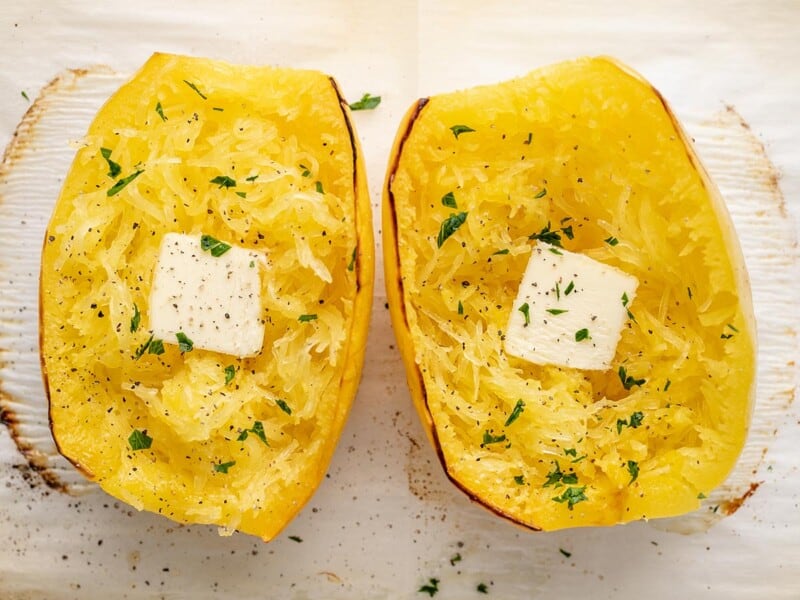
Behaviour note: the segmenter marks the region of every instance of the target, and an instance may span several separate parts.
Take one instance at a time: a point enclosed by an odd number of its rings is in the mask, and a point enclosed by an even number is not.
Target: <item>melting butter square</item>
[[[263,254],[233,245],[219,257],[202,248],[200,235],[168,233],[163,238],[153,276],[149,312],[149,322],[155,338],[171,344],[178,344],[176,333],[182,332],[192,341],[195,349],[204,349],[242,357],[255,355],[262,349],[265,328],[262,313],[261,288],[261,273],[267,263]]]
[[[628,308],[635,297],[638,281],[634,276],[582,254],[572,252],[539,242],[534,246],[516,298],[513,303],[506,331],[505,350],[507,354],[541,365],[554,365],[589,370],[604,370],[609,368],[614,358],[622,329],[628,318]]]

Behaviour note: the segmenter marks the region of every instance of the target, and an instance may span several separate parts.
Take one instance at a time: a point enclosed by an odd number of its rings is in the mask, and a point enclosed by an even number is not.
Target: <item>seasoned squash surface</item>
[[[103,106],[93,122],[69,172],[46,234],[41,277],[42,359],[48,386],[53,433],[62,453],[111,494],[135,506],[184,522],[211,523],[270,539],[302,508],[324,475],[353,398],[361,370],[371,298],[373,267],[371,221],[362,160],[346,107],[332,79],[318,72],[228,65],[222,62],[157,54]],[[258,355],[244,358],[152,338],[150,292],[160,244],[166,233],[189,234],[260,253],[265,262],[260,288],[264,339]]]
[[[385,263],[392,316],[416,406],[450,479],[478,502],[523,525],[548,530],[574,526],[603,525],[681,514],[699,506],[700,499],[726,477],[744,444],[754,390],[755,330],[749,288],[740,249],[720,195],[701,166],[687,138],[659,94],[639,76],[610,59],[583,59],[551,66],[514,81],[424,99],[412,107],[398,133],[387,177],[384,202]],[[505,330],[532,247],[538,242],[580,253],[636,277],[639,284],[610,369],[598,371],[534,364],[505,353]]]

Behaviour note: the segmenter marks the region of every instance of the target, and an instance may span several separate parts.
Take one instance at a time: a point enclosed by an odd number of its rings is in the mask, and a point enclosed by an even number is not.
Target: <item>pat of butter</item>
[[[635,297],[638,281],[634,276],[583,255],[541,243],[533,247],[528,264],[511,311],[505,337],[505,353],[536,364],[561,366],[590,370],[603,370],[609,368],[614,358],[622,329],[628,318],[628,308]]]
[[[182,332],[192,341],[194,348],[220,352],[241,357],[258,354],[262,348],[265,329],[262,312],[261,289],[261,272],[267,263],[265,257],[260,253],[232,245],[229,250],[215,257],[211,251],[202,249],[201,236],[170,233],[164,236],[154,272],[150,297],[149,320],[154,337],[167,343],[178,344],[177,333]]]

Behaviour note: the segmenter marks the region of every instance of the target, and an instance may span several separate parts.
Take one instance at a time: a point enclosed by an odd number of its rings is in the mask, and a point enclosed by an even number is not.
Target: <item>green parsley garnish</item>
[[[230,467],[234,466],[237,463],[234,461],[230,461],[225,463],[215,463],[213,466],[213,470],[220,473],[227,474]]]
[[[210,183],[217,184],[221,190],[221,188],[229,188],[237,186],[237,182],[233,179],[227,176],[219,175],[210,180]]]
[[[224,110],[224,108],[220,107],[212,107],[213,112],[214,111],[223,112]]]
[[[427,593],[431,598],[439,591],[438,586],[439,580],[435,578],[429,578],[428,583],[422,586],[418,589],[418,593]]]
[[[121,172],[121,168],[119,164],[110,159],[112,151],[110,149],[102,147],[100,150],[102,156],[106,161],[109,167],[109,171],[107,175],[112,178],[116,178],[119,174]]]
[[[626,370],[624,366],[620,366],[618,371],[618,375],[621,382],[623,386],[626,390],[630,390],[634,386],[641,386],[647,381],[644,379],[636,379],[632,376],[627,374]]]
[[[644,416],[641,411],[637,411],[632,413],[628,419],[617,419],[617,430],[618,434],[621,433],[622,428],[627,426],[628,427],[635,429],[639,427],[642,424]]]
[[[151,334],[147,341],[137,348],[134,354],[134,359],[137,360],[146,353],[151,346],[154,341],[154,336],[155,335]],[[162,352],[158,352],[157,354],[163,353],[163,343],[161,347]],[[157,353],[152,351],[151,351],[151,353]]]
[[[118,180],[107,192],[107,197],[112,197],[118,193],[134,180],[142,173],[145,171],[139,169],[132,174]]]
[[[304,170],[301,172],[302,177],[306,177],[306,178],[311,176],[311,172],[309,168],[305,165],[300,163],[299,167]]]
[[[692,287],[687,287],[687,290],[688,296],[690,300],[693,298],[693,294],[691,288]]]
[[[525,404],[522,399],[518,399],[512,411],[506,420],[504,425],[507,427],[517,420],[525,408]]]
[[[697,494],[697,499],[705,499],[708,497],[703,493],[701,492]]]
[[[568,312],[568,310],[566,309],[546,309],[546,313],[547,312],[553,315],[559,315]]]
[[[162,121],[166,121],[167,119],[163,111],[163,108],[160,102],[161,101],[158,101],[155,107],[155,111],[161,119]]]
[[[236,195],[242,198],[246,198],[247,195],[246,192],[240,191],[235,192]]]
[[[621,301],[624,308],[625,307],[627,306],[629,302],[629,298],[626,292],[625,291],[621,297]]]
[[[560,548],[559,550],[562,555],[568,558],[572,556],[572,553]]]
[[[610,236],[603,241],[611,246],[615,246],[619,243],[617,238],[616,237]]]
[[[441,198],[441,202],[444,206],[452,208],[457,208],[457,204],[456,200],[452,191],[446,194]]]
[[[262,421],[255,421],[253,427],[249,429],[242,430],[238,437],[237,436],[237,441],[244,441],[248,439],[248,435],[251,433],[260,439],[265,445],[269,446],[265,433]]]
[[[493,255],[505,255],[509,254],[510,250],[506,248],[506,249],[499,250],[493,253]]]
[[[159,339],[154,339],[149,343],[148,353],[155,355],[162,355],[165,351],[163,341]]]
[[[733,336],[733,334],[724,334],[724,333],[720,335],[720,339],[726,340],[732,338]]]
[[[517,485],[523,485],[525,481],[524,480],[524,475],[517,475],[519,476],[514,476],[514,480]]]
[[[559,282],[556,282],[555,287],[554,289],[556,294],[557,300],[560,300],[560,287]]]
[[[23,91],[25,90],[21,91],[21,96],[26,100],[30,102],[30,99],[25,91]]]
[[[502,442],[506,440],[506,436],[503,434],[496,436],[492,435],[489,430],[486,430],[483,435],[483,440],[482,445],[487,445]]]
[[[727,327],[733,331],[738,333],[739,332],[738,328],[737,328],[733,325],[729,323],[728,325],[727,323]]]
[[[567,503],[569,510],[573,510],[574,505],[580,502],[589,500],[585,493],[585,491],[587,486],[583,486],[581,487],[570,487],[565,490],[562,495],[553,497],[552,500],[559,503]]]
[[[455,138],[458,139],[459,135],[470,132],[474,132],[475,130],[468,126],[464,125],[455,125],[450,127],[450,129],[453,133]]]
[[[315,186],[316,192],[320,194],[324,194],[324,190],[322,182],[318,181],[316,181]]]
[[[523,303],[518,309],[518,311],[522,313],[524,315],[525,321],[524,326],[528,326],[530,323],[529,307],[528,303]]]
[[[209,251],[213,257],[219,257],[223,255],[232,248],[230,245],[216,239],[209,235],[205,234],[201,236],[201,249],[204,251]]]
[[[544,488],[553,485],[557,488],[561,487],[565,484],[578,484],[578,477],[576,473],[563,473],[560,468],[560,466],[557,461],[554,461],[555,468],[552,471],[548,473],[546,481],[543,485]]]
[[[627,460],[627,467],[628,471],[631,476],[631,479],[627,485],[631,485],[638,477],[639,473],[639,466],[637,462],[632,460]]]
[[[574,289],[575,288],[574,283],[575,282],[571,281],[570,282],[567,286],[564,291],[564,295],[566,296],[570,294]]]
[[[295,535],[291,535],[287,538],[298,543],[302,543],[303,541],[301,537]]]
[[[176,333],[176,337],[178,341],[179,349],[181,353],[189,352],[193,350],[193,342],[182,332]]]
[[[134,302],[134,314],[131,318],[130,323],[130,332],[133,333],[137,331],[140,324],[141,316],[138,306]]]
[[[539,199],[543,197],[547,194],[547,190],[546,188],[542,188],[534,197],[534,199]]]
[[[458,315],[462,315],[464,314],[464,310],[462,302],[459,299],[457,306],[457,313]]]
[[[455,566],[455,564],[461,561],[463,557],[459,554],[461,553],[457,553],[450,558],[450,562],[451,566]]]
[[[196,85],[186,80],[183,80],[184,84],[185,83],[193,90],[203,99],[206,100],[207,98],[198,88]]]
[[[569,225],[569,226],[562,228],[561,231],[567,238],[571,240],[574,239],[574,235],[572,227],[572,225]]]
[[[369,93],[364,93],[359,101],[354,102],[349,104],[350,109],[354,111],[361,110],[370,110],[376,108],[380,104],[381,100],[381,96],[373,96]]]
[[[476,588],[478,592],[484,594],[488,594],[488,589],[486,584],[484,583],[479,583]]]
[[[281,399],[276,399],[276,403],[279,408],[284,412],[289,415],[293,414],[291,409],[285,401]]]
[[[354,269],[356,261],[358,248],[356,247],[355,247],[352,252],[351,259],[347,267],[347,270],[352,272]]]
[[[531,234],[529,237],[530,240],[536,240],[556,246],[561,246],[561,237],[559,233],[550,229],[550,222],[538,233]]]
[[[437,244],[440,249],[445,241],[457,231],[465,222],[468,214],[467,212],[461,212],[457,214],[452,214],[442,222],[437,239]]]
[[[575,337],[575,341],[578,342],[583,341],[589,339],[591,339],[588,329],[584,328],[577,331],[576,330]]]
[[[246,178],[246,181],[250,182],[254,182],[259,176],[257,173],[256,175],[250,176]]]
[[[628,308],[627,313],[628,318],[635,322],[637,322],[635,316]]]
[[[558,255],[563,255],[563,254],[558,248],[552,247],[548,250],[552,253]]]
[[[664,392],[668,391],[671,385],[671,380],[669,379],[667,379],[664,388]]]
[[[229,365],[224,368],[225,378],[225,384],[228,384],[234,379],[236,370],[234,365]]]
[[[564,451],[565,455],[575,457],[577,456],[577,450],[574,448],[565,448]]]
[[[146,434],[146,430],[141,431],[135,428],[128,439],[129,445],[133,451],[148,449],[150,448],[153,440]]]
[[[298,321],[301,322],[308,322],[312,321],[317,320],[318,316],[317,314],[303,314],[298,317]]]

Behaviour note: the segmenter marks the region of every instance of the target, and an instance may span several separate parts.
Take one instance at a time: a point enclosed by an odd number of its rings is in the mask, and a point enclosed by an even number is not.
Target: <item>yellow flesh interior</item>
[[[749,292],[742,294],[734,270],[738,256],[726,245],[730,224],[721,218],[677,128],[655,90],[607,61],[589,59],[553,66],[512,82],[433,97],[414,122],[390,185],[396,213],[399,270],[414,362],[422,377],[428,410],[448,473],[468,493],[519,522],[549,530],[579,525],[603,525],[678,514],[697,508],[701,496],[719,484],[732,467],[745,441],[754,371],[754,349]],[[503,332],[534,242],[528,237],[548,226],[560,234],[563,246],[638,277],[639,287],[611,369],[603,372],[534,365],[503,353]],[[466,211],[466,222],[438,248],[437,237],[445,218]],[[645,383],[624,388],[618,369]],[[504,425],[520,399],[525,407],[513,424]],[[445,207],[440,199],[452,191],[458,208]],[[450,128],[458,124],[476,130],[455,135]],[[628,426],[634,413],[642,413],[639,427]],[[574,239],[561,231],[570,226]]]
[[[89,471],[105,490],[129,503],[181,521],[213,523],[272,538],[300,508],[322,479],[352,397],[340,397],[356,290],[356,275],[351,260],[356,244],[353,148],[334,84],[322,73],[239,66],[158,54],[101,109],[75,159],[48,230],[42,272],[44,359],[49,379],[54,433],[63,453]],[[147,341],[151,278],[161,238],[167,232],[199,233],[265,253],[269,266],[261,280],[266,332],[262,353],[247,359],[197,349],[183,354],[171,343],[160,356],[146,353],[137,360],[134,352]],[[135,428],[153,439],[150,450],[132,451],[127,440]],[[139,170],[143,172],[113,197],[106,194],[115,181]],[[108,148],[121,173],[113,179],[99,149]],[[252,433],[239,442],[241,431],[255,428],[261,421],[268,445]],[[235,180],[236,187],[223,187],[210,181],[221,175]],[[135,305],[142,314],[138,331],[130,332]],[[226,384],[226,368],[236,369],[233,380]],[[299,316],[314,314],[318,319],[300,323]],[[234,462],[225,473],[213,466]]]

